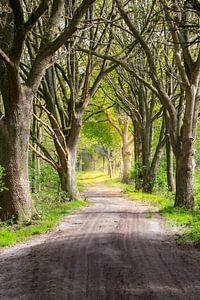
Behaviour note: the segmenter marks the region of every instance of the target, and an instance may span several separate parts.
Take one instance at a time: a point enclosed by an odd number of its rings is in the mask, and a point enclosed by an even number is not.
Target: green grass
[[[98,185],[100,184],[110,186],[114,186],[123,188],[124,185],[121,183],[119,177],[115,176],[112,178],[111,178],[106,174],[103,173],[99,171],[92,171],[90,172],[79,172],[77,175],[79,189],[84,189],[85,186],[90,185]]]
[[[178,243],[183,244],[187,243],[200,244],[200,210],[197,204],[193,211],[187,211],[182,208],[173,208],[173,195],[169,193],[162,193],[147,194],[139,192],[135,192],[133,186],[131,185],[122,184],[117,176],[111,179],[108,175],[98,172],[85,172],[78,174],[78,180],[79,190],[83,191],[86,185],[104,185],[122,188],[125,194],[132,200],[138,200],[157,207],[159,212],[165,217],[168,223],[173,226],[181,226],[184,230],[184,234],[178,239]],[[4,222],[0,223],[0,247],[10,246],[26,240],[32,236],[47,232],[56,226],[61,219],[66,215],[70,214],[73,211],[87,205],[87,202],[80,200],[69,202],[63,202],[65,195],[49,189],[33,196],[38,218],[27,224],[13,224]],[[196,198],[200,198],[199,185],[196,191]]]
[[[0,223],[0,247],[10,246],[15,244],[26,240],[30,237],[36,235],[47,232],[56,226],[61,219],[65,216],[78,209],[88,204],[87,202],[80,200],[69,202],[61,202],[60,194],[52,191],[51,194],[48,192],[43,192],[34,197],[35,206],[37,211],[37,219],[32,221],[29,225],[25,224],[9,224],[5,222]]]
[[[152,205],[158,208],[159,213],[166,218],[167,224],[171,226],[177,226],[181,229],[180,232],[180,237],[176,240],[180,244],[200,244],[200,209],[197,203],[193,211],[189,211],[182,208],[173,208],[173,202],[174,196],[172,193],[164,192],[163,193],[159,192],[149,194],[135,191],[133,185],[127,185],[120,182],[119,178],[115,177],[116,178],[111,179],[106,175],[99,172],[88,172],[86,173],[79,173],[78,178],[79,184],[84,185],[89,185],[102,184],[110,186],[114,186],[122,188],[124,192],[128,197],[129,199],[134,200],[145,202],[147,204]],[[196,199],[200,198],[199,186],[197,186],[195,195]]]
[[[196,244],[200,243],[200,210],[197,204],[193,211],[189,211],[183,208],[174,208],[173,203],[173,197],[175,196],[170,193],[162,194],[157,193],[153,194],[148,194],[140,192],[135,192],[133,187],[127,186],[124,189],[125,194],[127,194],[130,199],[142,201],[148,204],[156,206],[161,215],[165,217],[167,222],[171,226],[177,226],[182,227],[181,233],[177,240],[178,244]]]

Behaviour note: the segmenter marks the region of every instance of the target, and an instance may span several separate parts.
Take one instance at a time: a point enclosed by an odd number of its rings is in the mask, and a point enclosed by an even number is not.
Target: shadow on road
[[[44,243],[27,249],[20,255],[11,257],[0,263],[1,273],[0,280],[1,284],[0,299],[59,299],[80,300],[89,299],[93,300],[100,299],[114,300],[143,299],[149,300],[153,299],[166,300],[164,299],[185,300],[199,300],[200,290],[199,277],[200,279],[200,268],[196,265],[196,261],[182,251],[175,247],[172,243],[155,238],[151,235],[148,236],[138,232],[127,231],[124,234],[116,233],[103,234],[99,233],[86,235],[84,234],[68,236],[66,237],[64,232],[60,232],[57,237]]]

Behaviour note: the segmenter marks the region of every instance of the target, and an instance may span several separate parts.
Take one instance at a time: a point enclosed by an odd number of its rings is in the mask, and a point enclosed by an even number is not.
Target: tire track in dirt
[[[85,213],[84,216],[81,213],[79,216],[79,221],[74,223],[78,225],[83,224],[77,230],[74,234],[74,236],[69,238],[71,243],[65,243],[64,249],[61,261],[62,265],[61,267],[62,271],[60,275],[61,281],[57,285],[54,291],[54,296],[60,299],[75,299],[77,293],[80,299],[84,298],[85,285],[84,281],[86,281],[84,269],[85,265],[84,260],[85,251],[86,253],[92,239],[91,232],[93,232],[95,229],[101,216],[100,214],[96,214],[92,213]]]
[[[149,212],[155,209],[139,202],[131,202],[122,198],[118,189],[99,186],[89,188],[86,196],[92,199],[94,205],[83,209],[83,211],[66,217],[54,232],[33,239],[24,244],[15,246],[11,249],[0,250],[0,299],[5,300],[17,299],[32,300],[87,300],[190,300],[200,300],[200,268],[199,261],[187,251],[179,249],[175,244],[161,224],[161,220],[156,216],[149,218]]]
[[[71,287],[70,285],[69,290],[73,291],[73,290],[77,292],[77,287],[76,282],[82,282],[79,295],[81,294],[81,299],[84,299],[86,293],[88,280],[87,279],[87,273],[88,260],[87,256],[89,255],[88,253],[92,243],[93,237],[90,232],[96,232],[96,228],[100,219],[103,213],[99,213],[96,215],[94,220],[91,213],[89,216],[85,225],[83,228],[83,232],[84,232],[83,236],[76,241],[73,246],[70,250],[72,253],[70,264],[69,272],[69,276],[68,277],[71,282]],[[73,297],[71,293],[69,293],[67,299],[71,300],[71,297]]]
[[[132,279],[131,284],[129,284],[129,289],[127,292],[130,299],[155,299],[155,300],[159,299],[154,292],[151,286],[150,279],[154,281],[156,277],[154,268],[149,268],[149,260],[147,258],[141,242],[138,230],[143,223],[141,224],[140,220],[141,218],[140,214],[135,214],[133,218],[129,213],[126,217],[126,227],[127,235],[125,235],[123,241],[124,247],[124,251],[127,253],[128,259],[131,264],[133,269],[133,273],[131,277]],[[147,275],[145,271],[149,269],[151,273]]]
[[[134,266],[136,266],[135,258],[137,257],[141,264],[140,268],[137,272],[137,279],[141,278],[146,281],[141,283],[141,288],[139,285],[138,294],[138,298],[134,295],[134,299],[173,299],[179,300],[186,299],[190,300],[199,299],[199,293],[194,290],[192,291],[193,284],[190,285],[190,289],[184,285],[189,278],[193,277],[193,274],[186,271],[184,276],[182,271],[181,274],[177,268],[178,264],[174,265],[172,269],[169,266],[170,260],[168,260],[170,249],[174,249],[172,255],[179,259],[179,265],[182,270],[184,261],[180,260],[181,253],[174,244],[167,244],[167,252],[163,254],[163,250],[159,250],[158,244],[166,245],[166,240],[155,235],[146,239],[140,232],[143,227],[143,233],[146,233],[150,232],[151,226],[151,222],[139,213],[132,221],[132,226],[130,226],[129,238],[125,241],[126,247],[125,245],[126,250],[129,254]],[[133,232],[132,232],[134,225],[137,229]],[[137,280],[133,283],[136,285]],[[177,253],[174,252],[176,248]],[[135,247],[135,253],[133,250]],[[163,255],[161,260],[161,254]],[[146,270],[146,272],[142,271]]]
[[[130,250],[135,244],[137,251],[137,255],[141,264],[140,269],[144,270],[142,274],[143,279],[143,283],[140,289],[143,295],[144,299],[160,299],[161,296],[157,294],[156,289],[158,289],[160,285],[165,284],[164,292],[167,293],[166,299],[173,297],[173,291],[171,294],[171,290],[167,290],[167,284],[166,286],[167,277],[162,275],[164,274],[160,270],[161,265],[158,259],[157,253],[153,250],[155,250],[153,245],[146,243],[146,239],[140,233],[142,227],[144,232],[149,229],[146,228],[146,218],[138,214],[133,222],[135,221],[135,225],[136,231],[135,229],[134,236],[130,229],[129,236],[129,252],[134,259],[134,254]],[[165,294],[162,294],[162,300],[165,300]],[[146,285],[146,293],[145,291],[145,287]],[[180,298],[175,298],[177,300]]]
[[[174,297],[175,294],[177,299],[183,300],[187,293],[187,299],[190,300],[199,299],[199,296],[196,291],[193,294],[194,273],[187,270],[190,266],[189,261],[191,259],[180,250],[178,248],[175,244],[169,243],[161,236],[158,240],[159,242],[154,243],[154,241],[150,244],[151,248],[151,256],[155,258],[155,260],[151,259],[147,252],[149,245],[149,241],[145,243],[143,248],[146,253],[146,257],[148,257],[149,261],[149,266],[151,269],[155,268],[155,274],[157,274],[157,281],[160,287],[164,281],[165,284],[165,290],[163,294],[163,300],[169,298],[169,296]],[[145,226],[144,228],[147,233],[148,230],[149,222],[145,222]],[[184,264],[183,255],[187,261],[187,266],[188,267],[184,268]],[[162,266],[162,269],[159,267]]]

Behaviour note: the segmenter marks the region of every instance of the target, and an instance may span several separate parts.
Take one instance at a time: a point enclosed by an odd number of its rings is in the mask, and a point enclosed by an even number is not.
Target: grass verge
[[[123,188],[124,186],[124,184],[122,184],[119,178],[120,177],[114,176],[116,177],[110,178],[107,174],[97,171],[93,171],[89,172],[79,172],[77,175],[79,190],[84,190],[84,187],[88,185],[98,185],[100,184],[110,186],[118,187]]]
[[[178,233],[177,242],[179,244],[187,244],[200,245],[200,208],[197,202],[193,211],[189,211],[182,208],[173,208],[173,200],[174,196],[172,193],[164,192],[157,192],[152,194],[148,194],[140,192],[135,192],[133,185],[122,184],[119,179],[115,177],[111,179],[106,175],[99,172],[87,172],[78,175],[79,183],[81,186],[88,185],[102,184],[110,186],[114,186],[122,188],[124,192],[128,197],[129,199],[134,200],[141,201],[146,203],[157,207],[160,214],[166,218],[167,223],[171,226],[178,226],[180,229],[180,236]]]
[[[36,208],[38,215],[37,219],[30,222],[30,224],[15,224],[3,222],[0,223],[0,247],[10,246],[15,244],[26,240],[30,237],[36,235],[47,232],[51,229],[54,228],[63,217],[80,208],[87,205],[88,203],[84,201],[80,200],[73,201],[69,202],[61,202],[62,195],[61,195],[53,191],[51,193],[43,192],[38,194],[37,196],[33,196]]]
[[[166,218],[167,223],[171,226],[178,226],[180,230],[180,234],[177,234],[177,243],[181,245],[182,244],[187,244],[200,245],[200,210],[198,206],[195,206],[194,210],[190,211],[186,210],[183,208],[174,208],[173,203],[173,199],[174,195],[171,193],[160,193],[148,194],[140,192],[135,192],[133,187],[127,185],[124,189],[125,194],[128,195],[129,199],[142,201],[148,204],[158,207],[159,213]]]

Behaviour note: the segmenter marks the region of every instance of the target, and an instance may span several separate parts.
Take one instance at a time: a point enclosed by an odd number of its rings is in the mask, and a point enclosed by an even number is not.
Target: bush
[[[47,163],[46,162],[42,162],[40,172],[38,175],[37,171],[31,166],[33,165],[29,164],[29,178],[31,185],[34,181],[37,186],[41,185],[42,186],[42,190],[47,189],[58,189],[59,183],[60,182],[59,179],[57,172]]]

